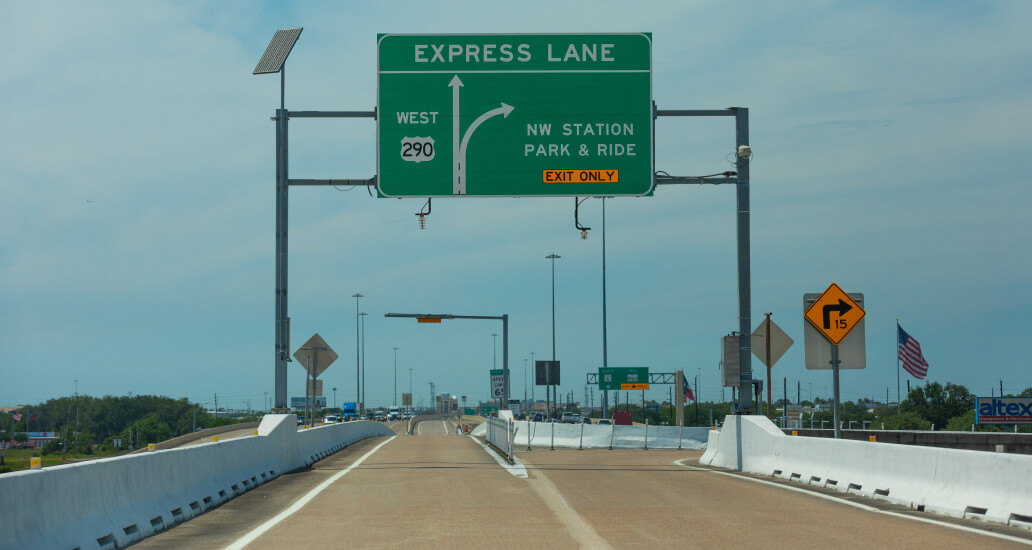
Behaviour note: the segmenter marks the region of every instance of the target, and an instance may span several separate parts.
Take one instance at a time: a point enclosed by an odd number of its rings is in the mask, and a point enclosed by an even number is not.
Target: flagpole
[[[900,371],[899,346],[899,332],[900,328],[898,323],[899,319],[896,319],[897,323],[897,413],[899,414],[901,411],[900,380]]]

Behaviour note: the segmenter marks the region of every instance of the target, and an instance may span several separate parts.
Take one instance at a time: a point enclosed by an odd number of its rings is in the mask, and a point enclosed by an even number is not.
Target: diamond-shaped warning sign
[[[865,316],[865,311],[846,293],[837,284],[833,283],[825,291],[804,313],[804,317],[833,344],[838,345]]]

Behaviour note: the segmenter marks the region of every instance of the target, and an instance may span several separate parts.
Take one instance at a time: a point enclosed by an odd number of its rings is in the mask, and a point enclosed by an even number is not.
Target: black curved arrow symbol
[[[823,325],[826,330],[831,329],[830,316],[831,311],[837,311],[840,317],[852,309],[852,306],[840,298],[838,305],[830,304],[823,306]]]

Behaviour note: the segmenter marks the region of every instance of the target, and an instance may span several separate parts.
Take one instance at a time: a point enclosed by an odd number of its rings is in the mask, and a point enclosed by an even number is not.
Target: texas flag
[[[687,380],[688,379],[684,379],[684,403],[687,404],[689,400],[695,402],[695,397],[689,384]]]

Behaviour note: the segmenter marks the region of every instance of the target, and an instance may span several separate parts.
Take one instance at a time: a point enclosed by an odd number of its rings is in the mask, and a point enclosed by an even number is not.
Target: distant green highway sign
[[[651,69],[651,35],[647,33],[620,34],[526,35],[378,35],[377,184],[381,195],[389,197],[508,196],[637,196],[649,194],[654,187]]]
[[[649,371],[648,367],[626,367],[622,368],[608,367],[601,367],[599,371],[598,381],[600,390],[644,390],[649,389]]]

